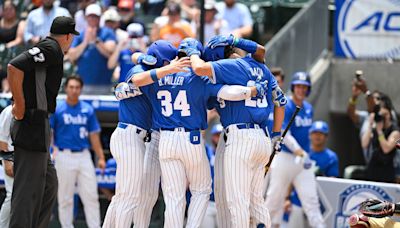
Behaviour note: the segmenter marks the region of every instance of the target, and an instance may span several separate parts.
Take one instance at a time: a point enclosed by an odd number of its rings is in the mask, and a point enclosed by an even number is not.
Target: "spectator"
[[[118,11],[121,17],[120,26],[121,29],[126,30],[128,25],[132,23],[139,23],[143,25],[143,27],[145,26],[144,23],[136,18],[135,17],[134,4],[133,0],[119,0],[118,3]]]
[[[86,29],[87,25],[87,23],[85,15],[85,10],[87,6],[96,2],[95,0],[81,0],[78,2],[78,6],[79,10],[75,13],[74,18],[75,18],[77,31],[81,33]]]
[[[182,40],[187,37],[196,37],[189,23],[181,18],[181,9],[178,3],[173,2],[169,2],[167,6],[167,10],[168,16],[164,17],[160,17],[156,18],[152,28],[151,37],[153,41],[160,39],[166,40],[172,43],[177,48]]]
[[[215,0],[206,0],[204,5],[205,11],[205,21],[204,30],[205,38],[204,40],[206,44],[210,39],[216,35],[229,35],[229,27],[228,23],[225,19],[219,18],[216,16],[218,12],[216,8],[216,4]]]
[[[40,7],[30,12],[27,19],[26,27],[24,33],[24,39],[25,43],[29,43],[30,45],[34,45],[38,43],[41,39],[46,37],[50,30],[51,24],[54,18],[58,16],[66,16],[71,17],[70,13],[64,8],[54,5],[54,0],[43,0],[43,5]]]
[[[236,37],[247,37],[251,36],[253,29],[253,21],[249,9],[244,4],[240,3],[236,3],[236,0],[224,0],[224,2],[217,3],[216,7],[221,17],[227,21],[229,26],[230,32],[232,34]]]
[[[200,14],[201,12],[197,3],[196,0],[182,0],[179,2],[182,11],[181,12],[181,18],[187,21],[191,24],[192,28],[193,31],[197,31],[200,25]]]
[[[327,123],[323,121],[315,121],[312,125],[309,131],[310,140],[311,144],[310,153],[310,158],[315,161],[316,165],[316,175],[318,176],[339,177],[339,172],[338,159],[336,153],[325,146],[327,142],[329,132],[329,128]]]
[[[116,36],[117,41],[118,43],[128,38],[128,34],[126,31],[119,28],[120,26],[121,17],[118,12],[114,9],[109,9],[103,13],[102,17],[103,23],[104,21],[104,26],[113,30]]]
[[[165,5],[165,0],[138,0],[139,3],[141,3],[141,7],[146,15],[150,15],[157,16],[161,15]]]
[[[21,20],[21,21],[18,19],[16,9],[16,5],[10,0],[8,0],[4,2],[3,9],[3,16],[0,21],[0,43],[5,44],[6,44],[6,48],[11,48],[20,44],[23,43],[23,36],[25,25],[25,21]]]
[[[125,77],[124,77],[128,72],[134,65],[131,59],[131,55],[136,52],[140,52],[145,53],[146,47],[146,43],[144,37],[144,30],[142,25],[137,23],[133,23],[128,26],[127,31],[130,36],[126,39],[118,43],[117,47],[113,53],[108,60],[107,64],[109,69],[114,69],[119,63],[119,69],[120,70],[116,69],[119,80],[117,81],[122,82]]]
[[[357,72],[355,73],[361,76],[359,78],[355,78],[352,83],[352,95],[348,102],[347,111],[348,115],[352,121],[360,130],[360,139],[365,132],[369,125],[369,113],[373,112],[374,105],[379,103],[380,92],[375,90],[372,94],[368,89],[366,81],[362,76],[362,72]],[[356,109],[357,99],[362,93],[365,94],[365,98],[367,103],[367,111],[358,110]],[[367,147],[363,149],[363,154],[367,165],[371,157],[371,148]]]
[[[76,61],[78,69],[77,72],[82,78],[85,84],[83,91],[86,93],[105,93],[110,92],[110,87],[112,72],[113,71],[107,68],[107,62],[116,46],[116,38],[114,33],[111,29],[99,26],[101,11],[100,5],[92,4],[87,7],[85,11],[88,27],[77,37],[73,40],[72,46],[69,52],[69,57],[71,61]]]
[[[367,166],[366,173],[367,180],[382,182],[395,182],[395,177],[394,158],[396,154],[396,142],[400,136],[399,128],[394,124],[392,111],[393,107],[391,100],[386,96],[381,96],[380,104],[375,106],[374,112],[369,115],[369,124],[367,130],[363,133],[361,143],[364,150],[371,145],[372,151],[371,159]]]

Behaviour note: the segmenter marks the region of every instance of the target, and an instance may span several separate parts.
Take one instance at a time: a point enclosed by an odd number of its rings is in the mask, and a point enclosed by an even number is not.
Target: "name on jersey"
[[[250,71],[252,76],[255,77],[257,77],[257,81],[261,80],[261,79],[264,75],[264,74],[263,70],[259,67],[252,67],[254,68],[249,68]]]
[[[170,85],[174,86],[183,85],[184,81],[184,77],[182,76],[175,77],[172,75],[167,75],[167,76],[163,78],[158,81],[160,87],[161,86]]]
[[[87,123],[87,117],[83,115],[78,114],[77,116],[72,116],[71,114],[65,113],[63,115],[64,124],[68,125],[72,124],[73,125],[86,125]]]
[[[307,117],[301,118],[303,117],[296,116],[295,121],[295,125],[298,127],[308,127],[312,125],[312,119]]]

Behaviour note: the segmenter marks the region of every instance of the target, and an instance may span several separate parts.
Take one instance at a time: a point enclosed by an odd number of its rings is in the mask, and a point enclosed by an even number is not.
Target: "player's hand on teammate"
[[[265,82],[256,82],[255,87],[256,85],[257,93],[256,97],[262,99],[264,99],[262,98],[266,95],[267,89],[267,81],[263,81]]]
[[[114,93],[117,100],[121,100],[126,99],[132,97],[138,96],[138,95],[142,94],[140,90],[131,83],[121,82],[115,88]]]
[[[180,45],[179,48],[178,52],[182,52],[186,54],[189,57],[193,55],[201,55],[201,51],[198,48],[199,44],[197,40],[192,38],[187,38],[183,40]]]
[[[164,66],[163,68],[166,68],[169,74],[171,74],[181,72],[187,72],[190,70],[188,69],[191,65],[190,58],[188,57],[183,57],[178,59],[178,57],[175,58],[175,59],[171,61],[169,65]]]
[[[228,36],[224,36],[222,35],[215,36],[209,41],[208,46],[212,49],[216,48],[217,47],[234,46],[235,38],[232,34]]]
[[[153,56],[145,54],[141,54],[138,58],[137,60],[138,64],[143,64],[149,66],[153,66],[157,63],[157,59]]]

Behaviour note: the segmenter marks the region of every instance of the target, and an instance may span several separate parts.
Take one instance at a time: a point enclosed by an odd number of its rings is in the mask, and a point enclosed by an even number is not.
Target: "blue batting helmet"
[[[213,49],[212,49],[207,45],[204,50],[203,57],[204,60],[207,61],[215,61],[226,58],[225,57],[225,46],[220,46]]]
[[[157,58],[157,62],[154,67],[158,68],[164,66],[165,61],[169,62],[175,58],[177,54],[177,50],[170,42],[163,40],[157,40],[150,45],[148,49],[147,54],[153,56]]]
[[[312,125],[309,131],[310,134],[316,132],[320,132],[324,134],[328,134],[329,132],[329,127],[327,123],[323,121],[315,121]]]
[[[307,94],[307,97],[310,94],[311,90],[311,80],[309,74],[305,72],[297,72],[293,74],[292,79],[291,86],[291,90],[293,93],[294,89],[294,85],[305,85],[309,87]]]
[[[182,52],[180,50],[184,49],[183,45],[184,47],[185,45],[183,44],[187,44],[189,46],[194,43],[196,43],[197,50],[199,50],[201,54],[201,56],[199,57],[201,57],[204,51],[203,44],[202,46],[201,42],[196,39],[192,38],[187,38],[183,39],[180,43],[180,44],[178,48],[178,52]]]

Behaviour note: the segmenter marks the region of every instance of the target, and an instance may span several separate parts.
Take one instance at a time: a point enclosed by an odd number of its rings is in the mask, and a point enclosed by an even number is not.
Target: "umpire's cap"
[[[315,132],[319,132],[324,134],[328,134],[329,132],[329,127],[327,123],[323,121],[315,121],[312,125],[309,131],[310,134]]]
[[[64,16],[59,16],[54,19],[51,26],[50,31],[51,34],[72,34],[77,35],[81,34],[79,32],[75,30],[75,22],[73,18]]]
[[[164,66],[164,61],[170,62],[172,60],[177,56],[177,48],[173,46],[170,42],[163,40],[157,40],[150,45],[148,49],[147,54],[156,57],[157,61],[154,67],[158,68]]]
[[[294,85],[305,85],[309,87],[307,94],[308,96],[311,91],[311,82],[310,75],[308,73],[304,72],[298,72],[294,73],[292,78],[291,87],[292,93],[294,89]]]

